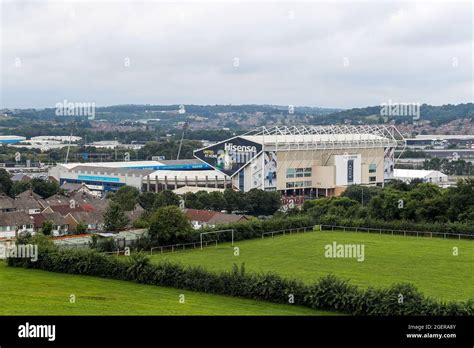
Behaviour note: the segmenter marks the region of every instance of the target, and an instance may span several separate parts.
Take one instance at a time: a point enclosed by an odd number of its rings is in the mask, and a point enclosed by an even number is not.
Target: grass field
[[[230,244],[222,244],[202,250],[152,255],[153,262],[165,259],[186,264],[201,265],[211,271],[229,270],[235,262],[239,265],[244,262],[247,271],[257,272],[264,271],[273,271],[289,278],[297,278],[309,283],[329,273],[348,279],[354,284],[364,287],[370,286],[383,287],[398,282],[410,282],[417,286],[424,294],[443,300],[463,300],[474,297],[474,242],[465,240],[446,240],[438,238],[408,237],[372,234],[335,232],[311,232],[304,234],[235,242],[240,249],[240,255],[235,257]],[[334,242],[345,244],[357,243],[365,245],[365,260],[361,262],[347,258],[325,258],[324,253],[324,246]],[[458,247],[459,256],[453,256],[453,247]]]
[[[54,273],[37,270],[7,267],[4,262],[0,260],[0,315],[331,315],[332,313],[289,305],[282,305],[265,302],[192,292],[176,289],[137,284],[129,282],[82,276]],[[179,294],[185,294],[185,304],[179,303]],[[71,293],[75,295],[77,301],[73,304],[69,302]]]

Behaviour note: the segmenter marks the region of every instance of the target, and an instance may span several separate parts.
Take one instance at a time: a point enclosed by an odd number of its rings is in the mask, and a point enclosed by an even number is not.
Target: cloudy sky
[[[252,3],[237,1],[229,4],[221,2],[149,2],[60,1],[52,2],[0,0],[2,4],[1,23],[1,108],[52,107],[64,99],[75,102],[95,102],[97,106],[119,104],[259,104],[300,105],[346,108],[376,105],[390,100],[394,102],[416,102],[436,104],[471,102],[473,98],[473,5],[469,2],[458,3],[396,2],[340,2],[333,4],[322,2],[278,2]]]

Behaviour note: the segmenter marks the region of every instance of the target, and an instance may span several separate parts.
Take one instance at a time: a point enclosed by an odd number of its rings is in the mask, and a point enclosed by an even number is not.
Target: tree
[[[13,197],[12,188],[13,185],[11,180],[10,175],[6,170],[2,169],[0,169],[0,192],[1,192],[9,196]]]
[[[182,211],[177,206],[165,206],[157,209],[152,215],[150,220],[149,235],[151,239],[157,242],[161,245],[171,244],[186,240],[187,235],[192,231],[192,227],[189,221]]]
[[[87,226],[81,223],[80,223],[76,226],[75,231],[75,233],[78,234],[83,234],[87,232]]]
[[[201,203],[199,204],[203,207],[200,209],[210,209],[211,205],[211,202],[209,197],[209,193],[206,191],[198,191],[195,195],[197,200]]]
[[[209,193],[210,208],[211,210],[220,211],[225,209],[226,207],[226,202],[222,193],[214,191]]]
[[[15,196],[27,190],[31,187],[31,183],[28,181],[29,182],[23,181],[17,181],[13,183],[12,191],[12,195]]]
[[[343,192],[341,196],[349,198],[358,202],[365,205],[376,195],[380,192],[381,188],[377,187],[357,185],[351,185]]]
[[[121,186],[112,198],[112,200],[118,204],[124,211],[130,211],[134,209],[138,201],[138,198],[140,194],[139,190],[137,188],[130,186]]]
[[[41,230],[43,234],[48,236],[52,234],[53,227],[53,223],[50,221],[44,221],[42,225],[42,229]]]
[[[179,206],[180,200],[180,198],[176,194],[169,190],[165,190],[157,194],[155,198],[154,204],[154,208],[156,209],[161,207],[173,205],[175,206]]]
[[[280,207],[281,203],[281,198],[279,193],[277,192],[264,191],[259,189],[251,189],[246,195],[248,203],[248,207],[247,211],[254,215],[271,215],[275,213]]]
[[[142,206],[143,210],[144,208],[146,211],[150,211],[153,210],[153,207],[155,199],[156,194],[152,192],[145,192],[139,195],[137,202]]]
[[[188,192],[183,195],[183,199],[185,204],[185,207],[191,209],[202,209],[204,208],[202,204],[199,200],[195,193],[191,192]]]
[[[240,210],[247,211],[249,207],[248,206],[245,201],[244,195],[243,193],[239,191],[235,191],[231,189],[226,189],[223,194],[223,197],[225,201],[225,209],[231,212],[235,210]]]
[[[46,198],[51,196],[59,192],[60,186],[59,188],[59,184],[53,181],[48,181],[41,179],[37,178],[33,178],[30,182],[33,191],[44,198]]]
[[[125,214],[123,210],[120,205],[114,202],[111,202],[106,210],[104,214],[104,224],[106,230],[116,232],[124,228],[128,224],[129,220]]]

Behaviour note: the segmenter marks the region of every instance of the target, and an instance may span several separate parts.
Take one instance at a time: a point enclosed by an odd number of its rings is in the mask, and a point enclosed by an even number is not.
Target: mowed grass
[[[0,260],[0,315],[332,315],[333,313],[322,311],[317,311],[292,305],[282,305],[265,302],[193,292],[182,290],[93,277],[55,273],[38,270],[8,267]],[[184,294],[184,304],[179,303],[180,294]],[[70,295],[75,295],[75,303],[70,303]]]
[[[321,277],[330,273],[349,280],[353,284],[363,287],[384,287],[400,282],[408,282],[414,284],[426,295],[443,300],[464,300],[474,297],[474,242],[466,240],[453,240],[436,238],[395,236],[349,232],[337,232],[311,232],[304,234],[269,237],[262,239],[239,241],[234,244],[240,248],[240,256],[234,256],[232,247],[228,244],[221,244],[216,247],[210,247],[203,250],[193,250],[175,253],[157,254],[152,256],[153,262],[165,259],[185,264],[200,265],[211,271],[230,270],[234,263],[239,265],[244,261],[247,272],[262,272],[273,271],[285,277],[300,279],[306,283],[312,283]],[[326,258],[324,246],[335,242],[339,244],[363,244],[365,249],[365,260],[361,262],[348,258]],[[453,247],[458,248],[459,256],[453,256]]]

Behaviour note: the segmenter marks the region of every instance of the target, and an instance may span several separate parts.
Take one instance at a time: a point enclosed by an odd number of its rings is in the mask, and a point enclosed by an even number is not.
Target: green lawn
[[[414,284],[425,294],[439,299],[450,300],[463,300],[474,297],[474,242],[465,240],[445,240],[440,238],[408,237],[372,234],[335,232],[309,232],[311,233],[235,242],[240,249],[240,256],[234,256],[233,250],[229,244],[223,244],[205,249],[174,253],[158,254],[152,257],[154,262],[163,259],[167,259],[185,264],[201,265],[212,271],[229,270],[234,263],[239,264],[245,262],[246,270],[254,272],[267,271],[274,271],[285,277],[297,278],[309,283],[329,273],[348,279],[354,284],[364,287],[370,286],[383,287],[398,282],[409,282]],[[342,244],[363,244],[365,249],[365,260],[361,262],[347,258],[325,258],[324,253],[326,244],[332,244],[333,240]],[[459,256],[453,256],[453,247],[458,247]]]
[[[7,267],[4,262],[0,260],[0,315],[331,315],[332,313],[290,305],[282,305],[265,302],[193,292],[182,290],[93,277],[54,273],[38,270]],[[71,293],[75,295],[76,301],[73,305],[69,300]],[[179,303],[179,294],[184,294],[185,304]]]

